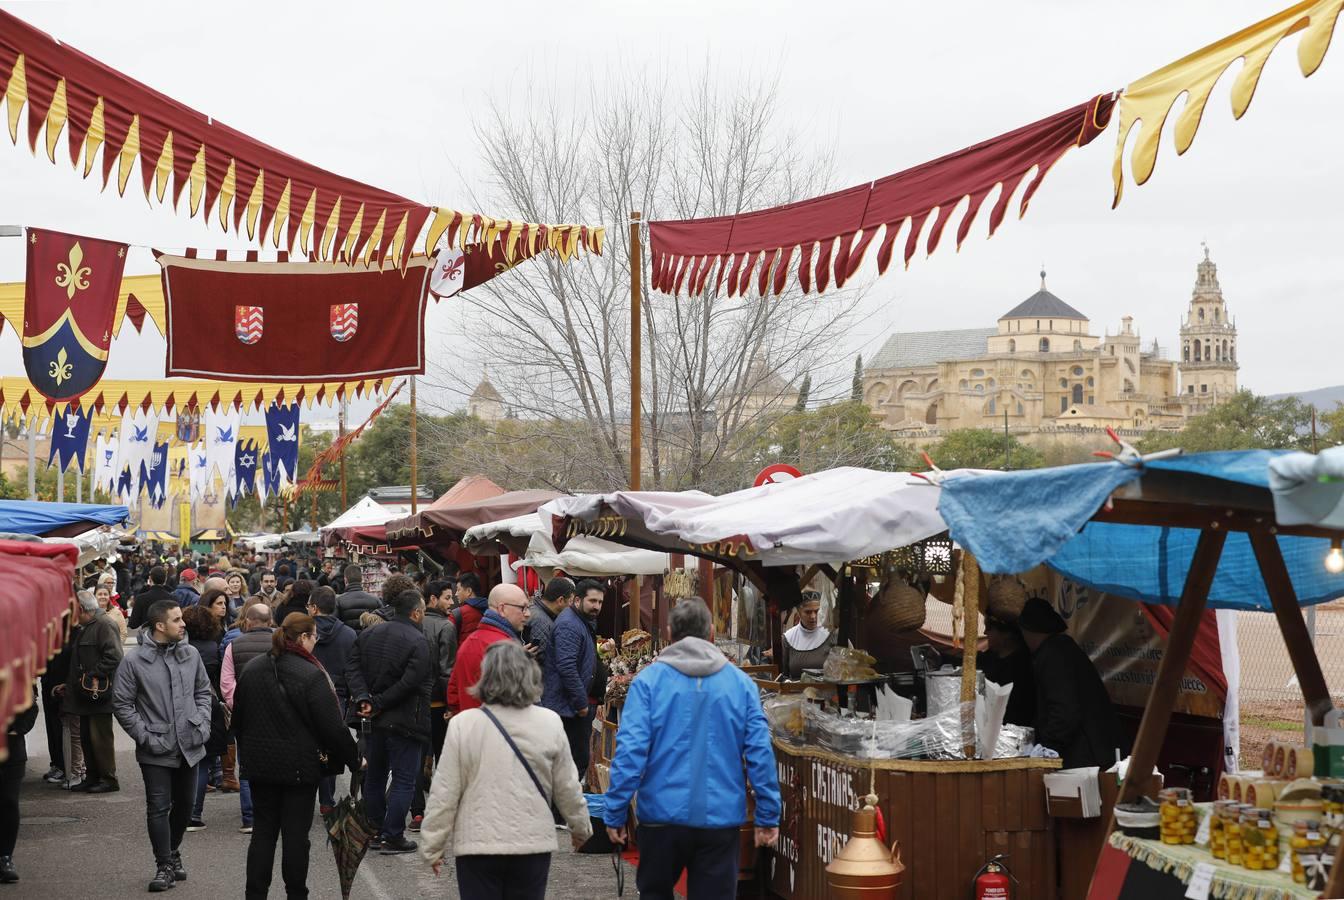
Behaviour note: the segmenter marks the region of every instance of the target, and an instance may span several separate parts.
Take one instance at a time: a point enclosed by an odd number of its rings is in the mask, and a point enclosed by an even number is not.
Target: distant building
[[[469,415],[479,418],[487,422],[496,422],[505,418],[504,398],[489,380],[487,374],[476,387],[468,398],[467,410]]]
[[[1002,315],[996,327],[892,334],[864,373],[864,400],[884,427],[916,438],[959,428],[1009,426],[1014,432],[1109,427],[1128,430],[1180,429],[1187,418],[1227,398],[1236,390],[1235,325],[1230,319],[1206,248],[1181,336],[1182,360],[1166,360],[1155,340],[1144,348],[1130,316],[1124,316],[1116,334],[1093,335],[1088,317],[1046,289],[1045,271],[1038,291]]]

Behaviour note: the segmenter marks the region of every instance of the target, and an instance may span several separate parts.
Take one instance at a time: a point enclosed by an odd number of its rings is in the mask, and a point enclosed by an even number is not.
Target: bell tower
[[[1235,320],[1230,316],[1218,281],[1216,264],[1211,261],[1208,247],[1206,243],[1203,247],[1204,256],[1197,266],[1197,276],[1186,316],[1180,329],[1181,355],[1179,364],[1181,376],[1181,400],[1190,415],[1205,411],[1237,391],[1237,356]]]

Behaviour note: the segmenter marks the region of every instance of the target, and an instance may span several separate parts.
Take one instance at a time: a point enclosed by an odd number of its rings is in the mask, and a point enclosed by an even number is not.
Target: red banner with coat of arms
[[[23,330],[21,340],[25,370],[32,384],[51,401],[67,401],[78,397],[98,383],[107,364],[127,245],[39,229],[27,230],[27,256]]]
[[[315,262],[245,262],[161,255],[168,351],[166,374],[237,381],[309,382],[316,380],[346,380],[424,372],[423,315],[431,267],[428,257],[411,258],[404,271]]]

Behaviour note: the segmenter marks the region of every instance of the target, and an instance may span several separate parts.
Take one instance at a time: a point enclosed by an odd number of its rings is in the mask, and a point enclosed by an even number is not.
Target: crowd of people
[[[72,636],[42,677],[40,691],[50,755],[45,782],[79,794],[119,792],[112,720],[131,738],[144,785],[146,825],[155,868],[147,890],[162,892],[189,878],[182,851],[185,833],[223,825],[203,818],[207,793],[238,794],[238,830],[249,835],[244,896],[266,898],[278,844],[286,897],[305,898],[314,814],[330,815],[352,779],[361,778],[366,813],[378,831],[368,852],[384,855],[418,853],[437,875],[445,858],[453,858],[460,897],[544,897],[557,830],[567,831],[576,850],[592,839],[593,828],[583,794],[594,716],[605,690],[606,672],[597,650],[596,619],[607,597],[603,583],[556,576],[531,598],[516,585],[500,584],[484,594],[476,573],[434,579],[414,572],[389,574],[376,592],[365,591],[360,566],[283,557],[269,569],[250,559],[137,559],[85,571]],[[630,802],[640,794],[640,897],[667,898],[684,870],[694,896],[729,896],[735,883],[739,828],[746,820],[746,778],[755,792],[756,844],[765,846],[777,837],[779,798],[768,729],[752,682],[716,649],[706,604],[693,597],[672,609],[669,647],[631,686],[622,717],[604,817],[607,840],[624,844]],[[25,756],[23,736],[35,720],[27,715],[10,726],[10,762],[0,767],[0,883],[16,881],[17,799]]]

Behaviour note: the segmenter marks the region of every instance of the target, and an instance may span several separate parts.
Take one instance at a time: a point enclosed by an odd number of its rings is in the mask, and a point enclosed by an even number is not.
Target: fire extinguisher
[[[1007,854],[998,854],[979,869],[973,881],[973,889],[972,900],[1011,900],[1014,894],[1013,887],[1016,881],[1004,862]]]

